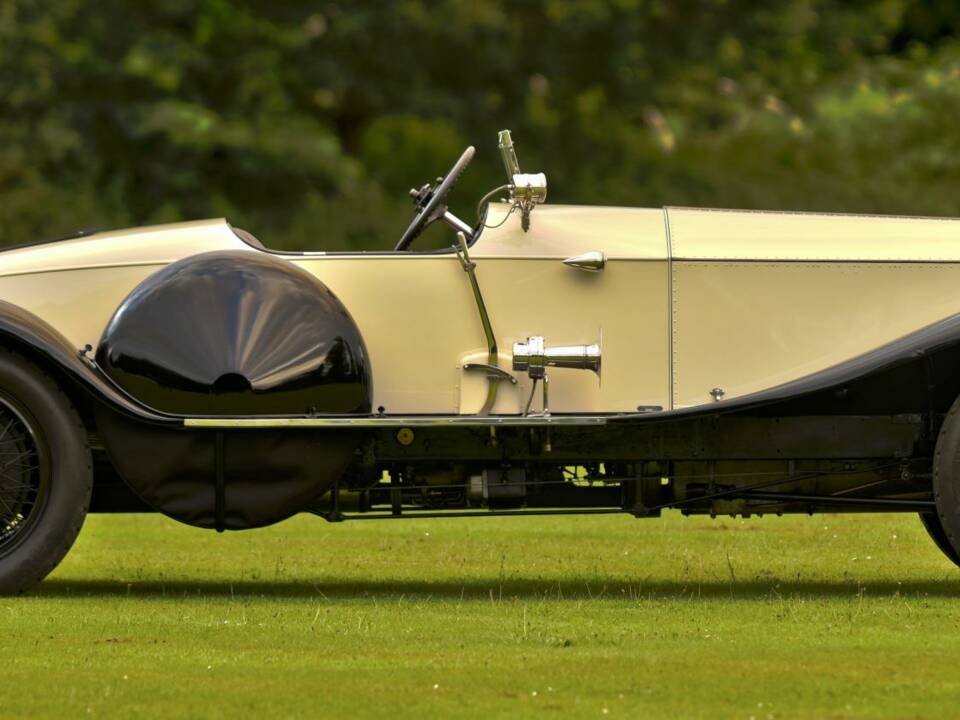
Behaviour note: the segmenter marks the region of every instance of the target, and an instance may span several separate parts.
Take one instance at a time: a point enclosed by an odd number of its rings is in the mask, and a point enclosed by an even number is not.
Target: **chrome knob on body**
[[[600,251],[591,251],[579,255],[568,258],[562,261],[566,266],[589,272],[599,272],[604,270],[606,263],[606,257],[604,253]]]

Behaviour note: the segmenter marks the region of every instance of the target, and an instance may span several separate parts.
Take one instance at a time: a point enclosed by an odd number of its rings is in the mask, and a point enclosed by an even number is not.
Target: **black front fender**
[[[182,422],[179,418],[157,412],[137,402],[120,391],[96,367],[94,363],[83,356],[83,349],[72,346],[68,339],[48,323],[34,314],[14,304],[0,300],[0,345],[20,352],[42,365],[54,368],[76,386],[118,412],[139,420],[157,424],[178,425]]]

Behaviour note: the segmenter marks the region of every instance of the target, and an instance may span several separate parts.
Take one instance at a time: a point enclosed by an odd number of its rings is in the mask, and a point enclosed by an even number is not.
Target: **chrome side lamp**
[[[500,130],[498,137],[498,143],[508,180],[510,195],[509,199],[512,206],[521,210],[521,226],[525,233],[529,230],[531,213],[537,205],[545,202],[547,194],[547,180],[544,173],[527,174],[521,173],[510,130]]]

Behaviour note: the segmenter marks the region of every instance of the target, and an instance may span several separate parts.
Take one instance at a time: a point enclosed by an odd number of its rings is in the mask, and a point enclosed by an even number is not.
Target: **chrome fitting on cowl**
[[[525,204],[535,205],[545,203],[547,195],[547,180],[544,173],[526,174],[518,173],[513,175],[511,180],[512,190],[512,195],[515,201]]]
[[[530,227],[530,215],[537,205],[545,202],[547,195],[547,179],[544,173],[521,173],[510,131],[502,129],[498,136],[498,143],[508,180],[512,209],[521,209],[521,228],[526,233]]]
[[[530,336],[525,343],[514,343],[513,348],[513,370],[518,371],[526,371],[531,378],[543,379],[547,367],[569,368],[591,370],[599,375],[601,366],[601,350],[598,344],[566,346],[546,347],[543,336]]]

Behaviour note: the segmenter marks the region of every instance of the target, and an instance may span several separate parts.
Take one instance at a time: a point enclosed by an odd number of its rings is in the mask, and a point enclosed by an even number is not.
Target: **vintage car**
[[[0,262],[0,592],[18,593],[42,579],[65,556],[88,512],[160,512],[188,524],[220,531],[264,526],[306,511],[331,521],[376,518],[611,513],[648,517],[669,509],[717,515],[887,511],[917,513],[938,546],[955,563],[960,557],[960,220],[671,208],[545,206],[546,178],[520,172],[508,130],[499,143],[509,182],[483,197],[475,224],[449,211],[447,198],[475,152],[469,147],[445,176],[412,192],[416,216],[391,252],[275,252],[222,219],[104,232],[7,249]],[[439,220],[451,227],[451,246],[445,251],[417,251],[412,244],[426,226]]]

